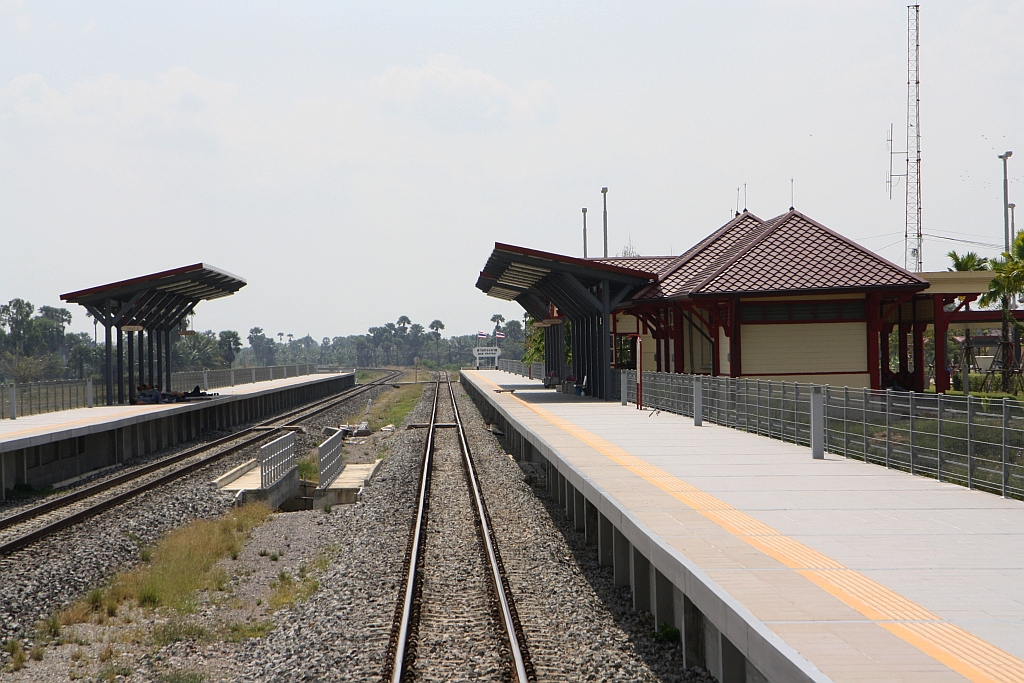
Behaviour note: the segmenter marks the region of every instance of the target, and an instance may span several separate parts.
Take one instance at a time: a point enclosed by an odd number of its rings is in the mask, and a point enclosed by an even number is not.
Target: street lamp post
[[[1004,202],[1004,227],[1005,251],[1009,252],[1010,248],[1010,220],[1009,215],[1010,213],[1008,195],[1008,186],[1007,161],[1012,155],[1012,151],[1007,151],[1003,154],[997,157],[1003,161],[1003,180]]]
[[[608,187],[603,187],[601,191],[603,196],[603,207],[604,205],[603,216],[604,258],[608,258],[608,223],[607,200]]]
[[[1015,203],[1009,203],[1008,206],[1010,213],[1010,225],[1011,241],[1014,241],[1016,236],[1015,223]]]
[[[583,256],[585,260],[588,257],[587,252],[587,208],[583,206],[582,210],[583,218]]]

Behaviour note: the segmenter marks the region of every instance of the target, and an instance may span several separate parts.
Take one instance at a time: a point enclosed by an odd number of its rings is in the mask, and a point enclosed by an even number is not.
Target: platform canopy
[[[176,329],[184,318],[192,313],[199,302],[232,295],[247,284],[244,279],[206,264],[199,263],[68,293],[60,295],[63,301],[84,306],[106,330],[106,373],[108,403],[113,402],[112,330],[117,329],[118,372],[118,402],[124,401],[121,331],[129,333],[129,394],[134,388],[132,361],[132,333],[139,332],[139,380],[144,378],[142,332],[149,336],[149,383],[154,385],[166,383],[165,387],[170,388],[170,359],[171,331]],[[154,353],[152,348],[154,339],[157,345],[156,358],[158,369],[154,374],[153,363]]]
[[[572,322],[570,344],[574,351],[574,372],[594,396],[605,397],[608,393],[611,376],[610,348],[600,340],[609,340],[610,329],[609,316],[616,306],[632,297],[653,280],[657,274],[639,268],[643,263],[630,261],[623,265],[577,258],[497,242],[475,286],[490,296],[510,301],[515,300],[545,328],[545,349],[563,348],[564,340],[562,322],[567,319]],[[564,377],[562,354],[545,353],[546,374]]]

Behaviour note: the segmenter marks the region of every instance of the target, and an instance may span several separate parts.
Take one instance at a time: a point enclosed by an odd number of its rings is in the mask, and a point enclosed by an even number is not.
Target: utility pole
[[[1012,151],[1007,151],[1003,154],[997,156],[1003,163],[1003,178],[1004,210],[1004,237],[1005,251],[1009,253],[1011,240],[1010,229],[1010,207],[1008,197],[1008,185],[1007,162],[1012,155]]]
[[[603,196],[603,202],[604,206],[603,217],[604,257],[608,258],[608,223],[607,200],[608,187],[603,187],[601,191]]]
[[[919,53],[920,49],[919,32],[919,5],[909,5],[908,10],[908,90],[907,141],[906,208],[905,239],[905,267],[913,267],[913,272],[922,272],[923,256],[922,252],[923,242],[921,197],[921,143],[919,106],[920,98]]]
[[[588,257],[587,250],[587,208],[583,206],[582,210],[583,218],[583,256],[585,260]]]

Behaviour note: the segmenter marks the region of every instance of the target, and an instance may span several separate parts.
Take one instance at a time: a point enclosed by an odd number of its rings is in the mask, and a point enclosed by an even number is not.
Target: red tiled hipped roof
[[[648,272],[654,274],[659,274],[677,262],[679,258],[678,256],[638,256],[634,257],[620,257],[598,258],[592,260],[596,262],[628,268]]]
[[[834,232],[797,211],[793,210],[765,222],[746,211],[685,253],[669,268],[660,270],[658,280],[638,295],[634,300],[642,300],[800,291],[860,291],[877,288],[924,289],[929,284],[922,279]]]

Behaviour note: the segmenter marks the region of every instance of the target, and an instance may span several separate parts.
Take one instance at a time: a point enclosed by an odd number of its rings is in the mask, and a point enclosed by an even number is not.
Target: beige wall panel
[[[718,327],[719,336],[718,336],[719,364],[719,371],[721,375],[727,376],[731,374],[731,368],[729,351],[730,345],[729,337],[725,333],[724,329]]]
[[[760,377],[753,375],[744,375],[743,379],[761,379],[775,381],[808,383],[812,384],[827,385],[834,387],[849,387],[853,389],[870,388],[870,377],[867,373],[859,374],[813,375],[776,375]]]
[[[784,373],[788,374],[854,372],[867,372],[867,342],[866,323],[862,322],[843,323],[776,324],[742,325],[740,338],[742,359],[742,372],[744,376]]]
[[[620,334],[635,333],[637,326],[637,318],[631,315],[617,314],[616,317],[616,331]]]

